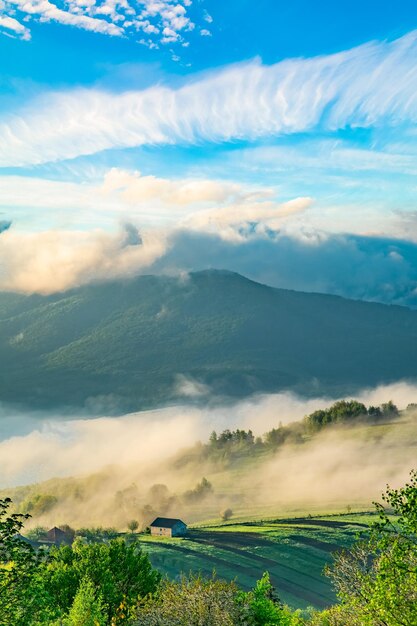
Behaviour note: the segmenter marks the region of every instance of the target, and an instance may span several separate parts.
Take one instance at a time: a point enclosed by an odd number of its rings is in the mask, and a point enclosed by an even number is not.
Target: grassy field
[[[244,589],[250,589],[264,571],[268,571],[282,601],[295,608],[305,608],[309,606],[323,608],[333,603],[335,599],[330,583],[323,573],[324,566],[332,561],[332,553],[351,544],[360,532],[366,531],[367,525],[372,518],[371,513],[348,514],[255,521],[242,521],[213,525],[200,525],[190,528],[186,539],[170,539],[138,535],[144,544],[154,566],[173,579],[182,573],[199,572],[209,576],[215,570],[218,576],[230,580],[235,579]]]

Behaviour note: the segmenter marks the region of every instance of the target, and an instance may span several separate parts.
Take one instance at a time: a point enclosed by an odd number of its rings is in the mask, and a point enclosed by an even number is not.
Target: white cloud
[[[15,8],[22,14],[41,21],[54,21],[63,24],[75,26],[85,30],[109,35],[118,36],[123,35],[123,29],[115,24],[83,14],[75,14],[71,12],[62,10],[48,0],[5,0],[6,7]],[[89,6],[83,8],[88,12]]]
[[[45,420],[39,428],[24,436],[12,437],[0,442],[0,471],[2,478],[2,485],[36,481],[55,476],[65,476],[75,470],[78,474],[95,471],[109,464],[118,463],[123,459],[123,464],[137,462],[139,457],[142,463],[161,461],[172,456],[174,448],[193,444],[200,436],[200,424],[193,411],[185,408],[183,412],[170,410],[162,411],[150,411],[139,414],[126,415],[120,418],[74,419],[70,421]],[[164,442],[161,442],[161,432],[164,432]]]
[[[252,397],[234,404],[201,408],[181,406],[131,414],[116,418],[101,417],[87,420],[74,417],[70,420],[44,415],[14,413],[9,428],[17,430],[16,435],[5,431],[0,441],[0,474],[3,486],[36,482],[57,476],[79,475],[100,470],[103,466],[139,464],[160,463],[200,439],[207,440],[211,431],[238,428],[252,429],[256,435],[261,435],[272,428],[299,420],[316,409],[328,407],[335,399],[318,397],[307,400],[290,393],[279,393]],[[393,441],[389,431],[385,443],[380,451],[379,458],[375,459],[375,441],[371,437],[365,449],[365,441],[359,440],[354,470],[362,477],[356,486],[359,496],[363,487],[363,465],[366,453],[379,462],[381,490],[391,474],[388,470],[402,468],[406,479],[413,457],[413,441],[408,446],[403,439]],[[304,467],[303,478],[310,489],[318,490],[311,479],[312,468],[319,467],[332,449],[331,461],[332,471],[323,474],[322,479],[332,482],[335,467],[340,463],[351,472],[350,455],[342,456],[347,451],[342,439],[337,438],[326,450],[320,447],[321,457],[308,458],[309,464],[300,463],[300,457],[294,455],[294,449],[284,456],[283,463],[294,465],[298,460],[295,475]],[[391,399],[401,408],[416,400],[417,387],[402,382],[361,392],[355,397],[366,404],[378,405]],[[290,474],[282,467],[269,477],[276,482],[282,474],[286,483]],[[26,434],[17,434],[21,421],[25,423]],[[194,380],[185,392],[196,391]],[[197,390],[204,393],[207,389],[203,385]],[[343,440],[349,440],[347,433],[343,433]],[[155,476],[151,470],[151,480]],[[147,477],[142,471],[142,479]],[[283,451],[275,461],[282,457]]]
[[[0,33],[2,32],[5,34],[10,34],[17,37],[27,41],[31,39],[30,30],[13,17],[7,16],[2,16],[0,13]]]
[[[164,43],[180,41],[185,42],[183,33],[193,30],[195,25],[187,14],[188,2],[180,3],[173,0],[140,0],[136,3],[131,4],[126,0],[106,0],[99,4],[94,0],[67,0],[65,10],[49,0],[3,0],[0,9],[0,33],[12,34],[26,40],[30,39],[30,30],[15,19],[15,13],[20,20],[40,22],[47,22],[52,21],[65,25],[70,25],[85,30],[112,36],[130,36],[140,30],[151,36],[150,41],[144,40],[139,41],[151,48],[155,48],[161,31],[168,31],[158,40]]]
[[[289,146],[270,146],[252,147],[233,152],[232,157],[236,163],[243,164],[250,168],[258,168],[265,172],[281,172],[291,170],[299,174],[300,169],[307,171],[313,171],[313,176],[317,178],[317,170],[336,171],[341,171],[345,174],[350,173],[365,172],[369,173],[376,172],[386,178],[387,173],[394,174],[398,173],[413,176],[417,176],[417,153],[413,145],[408,145],[407,139],[403,137],[403,143],[399,145],[386,145],[382,148],[361,148],[339,139],[312,139]],[[362,180],[360,184],[365,185],[367,180]]]
[[[207,23],[211,23],[213,22],[213,18],[205,9],[204,14],[204,19]]]
[[[165,179],[149,175],[145,176],[136,171],[127,171],[113,168],[106,173],[101,190],[105,195],[116,192],[124,202],[130,205],[140,204],[152,200],[156,200],[163,204],[170,205],[186,206],[204,203],[224,204],[230,202],[240,203],[256,199],[267,199],[274,195],[274,190],[267,188],[254,188],[234,182],[205,179]]]
[[[280,204],[274,201],[249,201],[245,203],[231,205],[220,208],[195,212],[183,221],[182,225],[184,229],[214,234],[224,240],[239,242],[245,241],[250,237],[262,237],[270,231],[280,230],[286,219],[305,212],[311,205],[313,201],[309,198],[297,198],[288,202]]]
[[[188,84],[177,89],[159,86],[143,90],[114,94],[94,89],[51,93],[36,99],[20,110],[3,118],[0,124],[0,166],[33,164],[72,158],[112,148],[124,148],[142,145],[227,141],[275,136],[321,129],[332,131],[349,126],[416,124],[417,118],[417,30],[394,42],[370,43],[339,54],[308,59],[287,60],[271,66],[264,66],[258,61],[231,67],[200,78],[192,77]]]
[[[79,184],[13,176],[3,176],[0,206],[6,206],[16,219],[16,226],[0,234],[0,289],[47,293],[62,290],[92,281],[139,273],[164,255],[171,239],[177,231],[189,231],[214,234],[224,240],[243,241],[250,237],[262,237],[270,229],[277,229],[289,218],[307,209],[312,202],[307,198],[300,198],[284,203],[276,202],[271,188],[258,188],[227,181],[182,179],[171,180],[113,168],[108,171],[102,182]],[[123,220],[139,223],[145,228],[141,245],[132,245],[125,229],[114,233],[114,223]],[[31,219],[32,232],[20,232],[19,225]]]
[[[219,211],[221,207],[234,207],[233,210],[247,212],[251,203],[258,203],[259,217],[265,212],[268,203],[279,206],[273,199],[276,194],[273,188],[252,186],[229,181],[187,178],[181,179],[168,179],[149,175],[145,176],[139,172],[113,168],[94,180],[79,183],[12,175],[0,177],[0,205],[8,215],[13,215],[16,224],[24,223],[36,230],[48,228],[90,228],[98,223],[102,226],[113,226],[114,220],[127,219],[139,220],[142,225],[171,225],[187,218],[199,211]]]
[[[163,233],[145,232],[137,235],[135,243],[131,244],[132,236],[131,227],[114,234],[97,229],[92,231],[74,231],[52,230],[36,233],[23,233],[12,230],[2,233],[0,241],[0,289],[26,292],[49,293],[66,290],[71,287],[97,280],[105,280],[116,277],[134,275],[150,265],[166,251],[166,242]]]
[[[181,397],[192,398],[198,398],[203,396],[207,396],[210,392],[210,387],[205,384],[187,376],[181,374],[177,375],[174,390],[176,394]]]

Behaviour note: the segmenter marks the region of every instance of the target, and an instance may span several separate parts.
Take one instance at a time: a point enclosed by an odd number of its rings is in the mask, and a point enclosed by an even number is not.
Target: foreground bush
[[[333,565],[327,573],[333,580],[341,606],[329,613],[330,624],[345,626],[417,626],[417,472],[412,472],[410,481],[401,489],[388,489],[384,495],[385,505],[376,504],[379,520],[370,528],[368,539],[358,542],[350,551],[344,551],[337,555]]]
[[[31,623],[32,615],[36,613],[39,604],[37,595],[33,591],[34,582],[38,571],[42,564],[43,554],[35,551],[19,534],[25,522],[30,516],[21,514],[10,514],[11,499],[7,498],[0,501],[0,626],[26,626]]]
[[[234,583],[223,582],[213,577],[207,580],[199,576],[182,577],[179,582],[164,581],[156,594],[148,598],[140,604],[137,614],[136,626],[298,626],[302,623],[298,616],[281,605],[273,596],[273,589],[267,573],[262,578],[251,592],[241,592]]]
[[[155,591],[160,580],[159,572],[153,570],[147,555],[142,551],[137,543],[127,545],[123,539],[113,539],[106,543],[87,544],[77,540],[72,546],[66,546],[52,550],[48,562],[42,565],[39,571],[39,585],[43,594],[50,597],[60,615],[65,615],[70,609],[83,580],[88,579],[100,593],[106,612],[108,624],[117,613],[121,604],[126,606],[118,623],[126,622],[130,613],[130,608],[136,604],[138,597],[145,596]]]
[[[153,569],[147,556],[136,543],[128,545],[121,539],[114,539],[106,543],[88,544],[78,539],[73,545],[53,549],[49,552],[35,551],[19,534],[27,515],[9,515],[10,499],[0,500],[0,626],[33,626],[43,624],[53,625],[90,626],[86,616],[97,615],[91,626],[104,626],[108,624],[128,624],[132,610],[136,607],[138,599],[156,591],[161,578],[159,573]]]

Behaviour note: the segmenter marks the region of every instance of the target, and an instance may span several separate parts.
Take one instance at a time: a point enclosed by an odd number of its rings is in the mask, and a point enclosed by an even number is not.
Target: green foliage
[[[22,512],[30,514],[33,517],[37,517],[41,515],[50,511],[57,503],[57,499],[55,496],[48,494],[36,494],[29,499],[22,502],[20,509]]]
[[[383,416],[389,418],[393,417],[397,417],[399,414],[399,412],[397,407],[391,400],[386,403],[381,404],[381,411]]]
[[[363,403],[353,400],[348,401],[342,400],[335,403],[329,408],[315,411],[304,418],[304,424],[308,432],[316,432],[331,424],[348,424],[359,418],[365,419],[370,418],[373,420],[383,417],[389,419],[397,417],[399,414],[398,408],[390,401],[381,405],[381,407],[370,406],[368,409]]]
[[[52,600],[58,615],[67,613],[71,606],[81,582],[85,579],[90,580],[101,595],[109,621],[117,613],[121,603],[127,602],[126,616],[129,614],[129,607],[133,605],[139,596],[145,596],[149,593],[154,592],[160,579],[160,575],[153,569],[146,554],[142,552],[137,543],[127,545],[123,539],[113,539],[106,543],[84,543],[79,540],[74,542],[73,547],[65,546],[51,551],[51,560],[41,569],[40,576],[44,590]]]
[[[72,605],[67,618],[63,621],[63,626],[105,626],[109,623],[106,617],[105,611],[102,600],[101,595],[97,593],[97,589],[89,578],[84,578],[80,583]]]
[[[132,521],[131,519],[127,525],[128,530],[129,529],[132,534],[139,528],[139,523],[137,520],[133,519]]]
[[[368,407],[368,415],[373,418],[376,419],[380,418],[382,415],[382,411],[380,407],[376,407],[371,405],[371,406]]]
[[[281,423],[278,428],[274,428],[263,436],[265,447],[275,450],[286,443],[298,444],[303,442],[303,434],[297,423],[289,425],[283,427]]]
[[[239,590],[234,582],[219,581],[215,576],[205,579],[201,576],[181,577],[179,582],[164,580],[157,593],[141,602],[137,611],[137,626],[292,626],[301,626],[302,622],[297,614],[282,606],[273,596],[273,589],[267,573],[262,578],[251,592],[246,593]]]
[[[298,613],[294,613],[282,605],[278,599],[274,597],[274,590],[268,573],[264,573],[262,577],[256,584],[252,591],[245,593],[241,592],[238,596],[238,601],[242,608],[242,616],[248,626],[301,626],[303,623]]]
[[[210,579],[204,579],[200,576],[191,575],[188,577],[182,576],[179,582],[164,580],[156,594],[144,600],[139,606],[137,612],[137,626],[203,626],[236,626],[240,611],[236,599],[237,589],[236,584],[218,580],[214,576]]]
[[[307,622],[308,626],[361,626],[357,621],[355,615],[350,612],[347,608],[340,605],[337,605],[320,612],[316,611],[311,613]],[[388,625],[380,625],[384,626]]]
[[[27,514],[11,514],[9,510],[12,503],[9,497],[0,501],[0,626],[27,626],[30,622],[31,616],[37,611],[39,602],[43,599],[35,593],[36,585],[36,573],[43,556],[42,552],[36,553],[27,541],[21,538],[20,533],[25,521],[31,516]]]
[[[376,504],[380,519],[371,526],[369,537],[357,543],[351,551],[343,552],[336,557],[334,565],[328,572],[336,587],[339,599],[341,600],[345,619],[349,616],[349,624],[361,626],[415,626],[417,622],[417,472],[412,472],[410,481],[401,489],[387,489],[383,499],[392,511],[391,516],[382,504]]]
[[[26,531],[25,535],[29,540],[37,542],[38,541],[43,537],[45,536],[48,530],[46,527],[41,526],[37,526],[27,531]]]
[[[76,537],[82,537],[88,541],[97,542],[105,542],[115,538],[118,536],[118,532],[115,528],[111,527],[93,527],[89,528],[81,528],[76,531],[75,534]]]
[[[219,462],[222,464],[251,455],[258,448],[264,446],[260,438],[255,444],[255,438],[251,430],[246,431],[242,429],[237,429],[233,431],[226,429],[219,434],[215,430],[211,433],[208,444],[200,445],[200,449],[195,451],[204,459],[208,459],[213,462]]]
[[[104,543],[87,543],[80,538],[71,546],[52,548],[47,554],[40,550],[36,551],[19,534],[28,515],[10,513],[11,499],[0,500],[0,626],[37,626],[43,624],[64,624],[70,626],[104,626],[113,620],[114,624],[127,624],[131,609],[136,603],[138,598],[156,591],[161,576],[152,568],[148,558],[136,543],[128,545],[121,539],[114,539]]]
[[[251,447],[254,443],[254,437],[251,430],[246,431],[239,429],[232,431],[226,428],[218,437],[214,430],[210,437],[210,444],[217,449],[234,446],[237,447]]]
[[[63,524],[59,526],[59,529],[63,531],[67,536],[70,542],[72,543],[73,539],[74,540],[76,533],[74,529],[70,526],[67,524]]]

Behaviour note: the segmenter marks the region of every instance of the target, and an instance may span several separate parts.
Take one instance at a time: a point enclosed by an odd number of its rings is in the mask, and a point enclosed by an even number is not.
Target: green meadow
[[[323,515],[319,517],[307,517],[238,521],[217,524],[211,523],[195,525],[189,529],[187,538],[171,539],[138,535],[154,566],[170,578],[177,578],[181,573],[198,572],[209,576],[213,571],[226,580],[236,580],[243,589],[251,588],[264,571],[268,571],[281,600],[290,606],[304,609],[308,607],[323,608],[335,603],[335,595],[323,571],[326,564],[332,561],[332,553],[344,547],[349,547],[361,532],[365,532],[368,524],[374,518],[371,512],[360,513]]]

